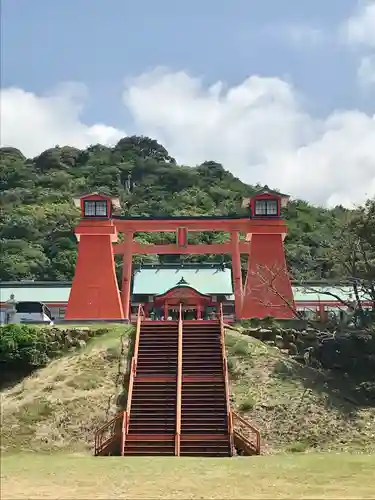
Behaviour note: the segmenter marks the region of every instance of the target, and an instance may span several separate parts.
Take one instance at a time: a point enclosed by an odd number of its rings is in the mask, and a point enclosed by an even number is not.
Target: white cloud
[[[194,78],[183,72],[173,73],[158,68],[127,83],[123,98],[133,117],[138,132],[156,138],[181,162],[192,165],[208,160],[216,160],[245,181],[251,183],[261,182],[316,203],[332,205],[341,203],[347,205],[364,201],[367,197],[375,195],[375,117],[355,110],[338,111],[319,121],[303,109],[294,86],[279,78],[264,78],[254,75],[236,86],[227,87],[222,81],[206,88],[200,79]],[[112,144],[125,135],[124,131],[102,124],[87,125],[81,118],[87,89],[75,84],[65,84],[47,95],[39,96],[21,89],[11,88],[1,90],[1,144],[17,147],[30,157],[50,147],[67,144],[82,148],[96,142]]]
[[[190,77],[183,72],[171,73],[159,69],[131,81],[124,93],[124,102],[130,109],[140,131],[161,141],[179,161],[194,164],[210,159],[218,161],[245,181],[251,183],[261,182],[314,202],[328,205],[362,203],[367,197],[375,195],[375,117],[358,111],[338,111],[322,120],[317,120],[302,109],[295,90],[290,84],[278,78],[266,78],[252,76],[236,87],[226,88],[221,81],[205,89],[200,79]]]
[[[84,85],[73,83],[67,83],[59,86],[47,95],[41,96],[28,92],[19,88],[10,88],[2,89],[0,93],[0,101],[1,145],[19,148],[26,155],[31,157],[50,147],[68,144],[75,147],[82,148],[94,143],[111,144],[116,142],[126,134],[115,128],[102,124],[97,124],[90,126],[83,123],[80,117],[88,90]]]
[[[357,71],[357,79],[360,87],[365,90],[373,87],[375,83],[375,0],[364,0],[359,3],[354,13],[343,23],[339,26],[339,33],[341,40],[348,46],[359,51],[360,56]]]
[[[375,0],[368,0],[370,1],[361,2],[356,11],[344,24],[341,30],[343,35],[347,42],[353,45],[367,46],[375,48]]]
[[[358,69],[358,78],[359,82],[362,87],[367,88],[375,86],[375,54],[370,56],[366,56],[361,59],[360,65]]]
[[[310,46],[313,47],[321,45],[322,43],[326,41],[327,35],[320,29],[309,25],[305,23],[293,23],[289,24],[284,24],[276,25],[267,29],[270,36],[274,36],[282,40],[285,40],[291,43],[295,47],[302,49]]]

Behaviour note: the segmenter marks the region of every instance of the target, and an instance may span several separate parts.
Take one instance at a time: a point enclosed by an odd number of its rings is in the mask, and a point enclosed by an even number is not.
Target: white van
[[[15,303],[14,311],[8,321],[12,323],[36,322],[40,322],[48,324],[53,325],[53,318],[49,309],[46,305],[40,302],[30,302],[22,301]]]

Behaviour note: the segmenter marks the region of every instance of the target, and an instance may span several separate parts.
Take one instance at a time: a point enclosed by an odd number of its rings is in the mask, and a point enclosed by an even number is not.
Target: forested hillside
[[[250,195],[260,186],[246,185],[217,163],[208,161],[196,167],[178,165],[165,148],[152,139],[141,137],[125,137],[113,148],[97,145],[81,150],[68,146],[51,148],[32,160],[25,157],[20,150],[8,147],[0,148],[2,202],[1,225],[0,233],[2,252],[0,280],[34,279],[39,280],[69,280],[73,277],[77,246],[72,230],[79,215],[71,200],[74,195],[100,190],[121,197],[122,214],[135,215],[220,215],[241,214],[241,198]],[[371,213],[372,229],[364,223],[364,212],[355,214],[340,207],[330,210],[312,206],[303,201],[297,200],[290,203],[284,214],[288,221],[289,233],[286,243],[288,263],[295,278],[342,278],[355,272],[347,269],[343,246],[343,233],[351,223],[354,228],[362,227],[368,249],[375,246],[368,236],[375,233],[374,201],[368,204],[366,213]],[[223,241],[223,234],[206,233],[191,235],[191,241]],[[137,234],[142,241],[165,242],[173,235],[153,234]],[[137,256],[138,260],[149,261],[154,259],[177,260],[178,256]],[[217,260],[219,256],[181,256],[185,260]],[[269,186],[274,190],[279,186]]]

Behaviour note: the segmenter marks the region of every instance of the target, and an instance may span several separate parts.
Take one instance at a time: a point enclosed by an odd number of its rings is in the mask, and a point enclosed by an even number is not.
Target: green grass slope
[[[340,380],[335,381],[312,369],[304,367],[283,355],[276,348],[270,347],[252,338],[233,331],[227,331],[226,337],[233,406],[261,429],[264,453],[307,451],[334,451],[375,452],[375,408],[360,408],[350,393],[342,389]],[[1,392],[2,415],[1,444],[3,452],[28,451],[62,451],[90,453],[92,449],[94,431],[115,413],[119,396],[123,391],[123,377],[126,369],[128,345],[131,341],[130,329],[124,332],[124,327],[115,326],[109,333],[91,340],[84,349],[55,360],[45,367],[16,385]]]
[[[94,431],[116,412],[116,402],[123,389],[122,385],[127,359],[127,352],[131,329],[122,325],[112,327],[109,333],[91,340],[84,349],[55,360],[46,367],[39,370],[13,387],[2,391],[1,396],[2,413],[1,440],[2,451],[30,450],[37,451],[54,451],[63,450],[88,451],[92,448]]]
[[[375,408],[361,407],[356,401],[355,396],[346,390],[341,377],[329,378],[323,373],[302,365],[283,354],[276,348],[267,345],[253,338],[230,330],[226,336],[228,355],[228,364],[231,376],[232,404],[261,430],[263,442],[263,452],[268,453],[288,451],[292,452],[303,451],[342,451],[375,452]]]

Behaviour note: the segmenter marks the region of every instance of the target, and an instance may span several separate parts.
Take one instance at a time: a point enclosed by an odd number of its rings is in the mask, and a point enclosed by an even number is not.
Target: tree
[[[37,276],[41,279],[72,279],[77,249],[77,244],[72,231],[80,214],[73,206],[72,199],[76,195],[98,190],[119,196],[122,206],[122,214],[155,216],[178,215],[249,215],[241,207],[241,198],[253,195],[255,187],[242,182],[220,164],[214,161],[207,161],[196,167],[177,165],[175,160],[162,145],[152,138],[132,136],[123,138],[113,147],[95,144],[83,150],[67,146],[56,146],[45,151],[35,158],[29,160],[16,148],[0,148],[0,184],[3,204],[0,216],[0,237],[2,241],[2,259],[0,279],[19,279]],[[293,276],[299,280],[319,279],[323,274],[332,279],[346,275],[329,253],[335,247],[335,236],[339,234],[344,224],[344,218],[355,213],[341,208],[330,210],[312,206],[301,200],[291,201],[284,212],[290,230],[285,242],[287,257]],[[195,241],[221,242],[226,236],[219,233],[198,233],[190,236]],[[195,256],[182,256],[183,261],[217,260],[217,256]],[[370,233],[369,222],[365,223],[357,231]],[[36,261],[32,263],[29,256],[28,246],[35,252]],[[146,241],[157,242],[158,234],[149,234]],[[18,255],[13,251],[15,243],[23,245]],[[164,256],[163,260],[180,259],[175,256]],[[372,240],[365,244],[374,246]],[[368,213],[373,213],[369,204]],[[370,253],[366,246],[366,256]],[[370,281],[368,287],[372,290]]]
[[[372,314],[375,310],[375,200],[368,200],[365,205],[352,212],[347,213],[345,219],[344,223],[335,236],[329,253],[329,257],[331,261],[336,273],[341,275],[343,279],[348,281],[352,287],[357,310],[362,322],[364,322],[366,314],[363,304],[366,301],[371,301],[371,308]]]

